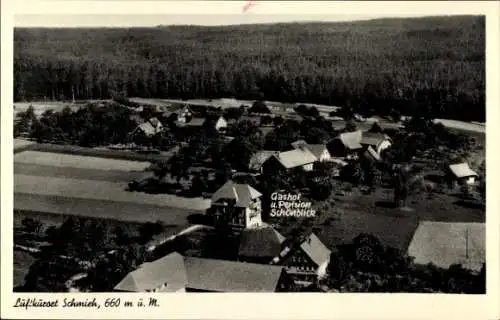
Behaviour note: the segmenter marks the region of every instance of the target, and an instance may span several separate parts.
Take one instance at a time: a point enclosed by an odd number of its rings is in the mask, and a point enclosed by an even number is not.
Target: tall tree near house
[[[408,201],[411,196],[416,193],[420,192],[423,185],[423,177],[419,173],[415,172],[415,168],[407,164],[399,167],[395,169],[394,176],[394,203],[398,206],[407,210],[408,206]]]
[[[25,231],[29,233],[39,233],[42,229],[43,228],[43,224],[38,220],[30,218],[25,218],[22,220],[22,224]]]
[[[357,127],[355,121],[351,119],[350,119],[346,121],[345,129],[343,129],[347,132],[353,132],[357,130]]]
[[[383,131],[379,124],[377,123],[379,122],[374,122],[372,126],[369,131],[373,133],[382,133]]]

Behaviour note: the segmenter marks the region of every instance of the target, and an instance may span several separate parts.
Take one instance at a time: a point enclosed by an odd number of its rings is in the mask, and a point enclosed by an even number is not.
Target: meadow
[[[150,194],[127,191],[128,182],[149,173],[142,171],[149,166],[149,162],[129,161],[118,159],[92,157],[33,151],[25,151],[14,155],[14,202],[15,216],[22,217],[27,216],[40,218],[51,224],[58,224],[62,222],[62,217],[72,215],[135,222],[162,221],[167,225],[184,227],[188,224],[187,217],[194,213],[199,213],[209,206],[209,200],[198,198],[189,199],[165,194]]]

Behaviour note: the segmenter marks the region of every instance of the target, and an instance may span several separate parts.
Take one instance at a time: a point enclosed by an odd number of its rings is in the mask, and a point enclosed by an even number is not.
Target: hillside
[[[121,92],[129,96],[165,98],[233,97],[250,100],[260,98],[279,101],[304,101],[342,106],[347,104],[357,108],[383,114],[395,109],[406,115],[415,110],[427,110],[437,117],[483,121],[485,116],[484,92],[485,88],[485,18],[477,16],[455,16],[403,19],[384,19],[355,22],[327,23],[291,23],[213,27],[191,26],[162,26],[154,28],[117,28],[69,29],[15,28],[14,35],[15,98],[19,101],[44,98],[55,99],[71,98],[74,93],[75,99],[102,99]]]

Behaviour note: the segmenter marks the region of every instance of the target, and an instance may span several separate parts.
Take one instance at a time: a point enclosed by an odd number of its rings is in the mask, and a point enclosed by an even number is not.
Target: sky
[[[15,15],[14,23],[16,27],[144,27],[162,25],[208,25],[206,26],[245,24],[290,22],[297,21],[348,21],[363,20],[396,16],[378,15],[330,15],[320,14],[298,15],[258,14],[250,13],[251,8],[246,13],[234,14],[187,15],[159,15],[107,14],[57,15],[52,14],[20,15]],[[395,15],[398,17],[419,16],[417,15]]]

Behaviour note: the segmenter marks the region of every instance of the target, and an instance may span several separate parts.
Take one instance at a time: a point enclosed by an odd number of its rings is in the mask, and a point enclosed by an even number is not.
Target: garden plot
[[[20,163],[44,165],[48,166],[63,167],[89,169],[112,170],[135,171],[141,171],[149,167],[150,163],[146,162],[133,161],[84,156],[80,156],[64,154],[33,151],[25,151],[15,155],[14,160],[15,163]]]
[[[126,191],[126,183],[116,183],[104,181],[76,179],[45,177],[17,174],[14,177],[14,193],[54,196],[61,196],[79,199],[88,199],[119,202],[126,202],[140,204],[147,204],[180,208],[192,210],[206,210],[210,205],[210,200],[199,198],[185,198],[167,194],[149,194]]]
[[[426,221],[422,221],[417,229],[408,249],[408,255],[415,257],[415,263],[422,264],[432,263],[440,267],[447,268],[451,265],[460,263],[463,266],[472,270],[479,271],[485,261],[485,247],[486,243],[484,223],[453,223]]]

